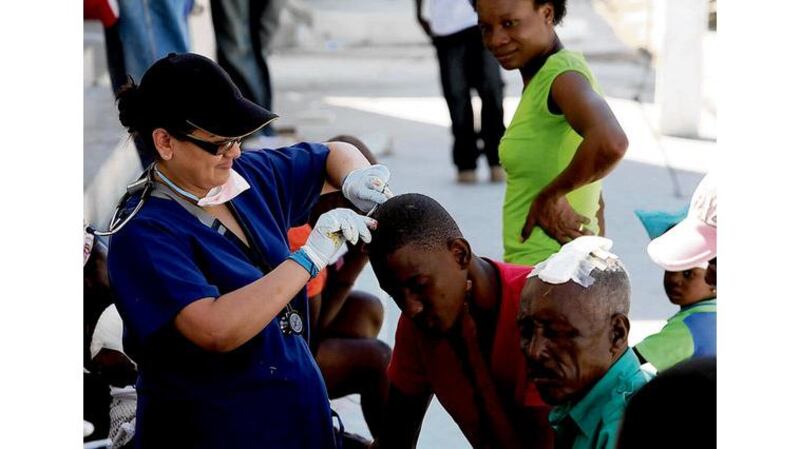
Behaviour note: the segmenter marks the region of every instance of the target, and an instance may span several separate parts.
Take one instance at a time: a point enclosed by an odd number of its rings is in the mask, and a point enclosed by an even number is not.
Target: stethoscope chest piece
[[[286,335],[301,335],[303,331],[304,327],[303,323],[302,318],[298,312],[291,310],[293,311],[288,311],[281,317],[280,321],[280,325],[282,332]]]

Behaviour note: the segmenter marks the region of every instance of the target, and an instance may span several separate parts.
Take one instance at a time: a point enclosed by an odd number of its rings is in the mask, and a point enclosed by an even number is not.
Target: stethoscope
[[[98,231],[88,226],[87,230],[97,236],[109,236],[121,230],[138,212],[151,195],[157,188],[155,176],[159,175],[170,184],[172,183],[158,172],[153,162],[143,172],[137,180],[126,187],[126,191],[117,204],[109,224],[107,231]],[[279,320],[279,326],[283,335],[303,335],[304,327],[301,315],[288,302]],[[126,205],[131,198],[140,193],[141,195],[138,202],[131,212],[125,216]],[[253,248],[257,254],[257,260],[253,262],[265,269],[266,260],[257,248]],[[179,201],[178,197],[173,197],[174,200]],[[252,236],[247,236],[253,241]]]
[[[142,173],[137,180],[126,187],[126,193],[121,197],[116,206],[109,223],[108,230],[104,231],[89,228],[90,232],[97,236],[110,236],[122,229],[140,210],[154,189],[155,185],[154,173],[155,171],[155,163],[151,163]],[[127,215],[124,213],[125,207],[129,200],[137,194],[141,194],[139,200],[134,208]]]

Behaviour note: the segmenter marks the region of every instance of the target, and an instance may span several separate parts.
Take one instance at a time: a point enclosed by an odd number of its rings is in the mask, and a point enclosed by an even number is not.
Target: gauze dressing
[[[592,270],[597,269],[604,271],[610,268],[616,269],[620,267],[617,256],[609,252],[613,244],[611,240],[603,237],[595,236],[582,236],[564,245],[561,250],[536,266],[527,277],[538,277],[543,281],[550,284],[562,284],[571,280],[585,288],[591,287],[595,279],[591,276]]]

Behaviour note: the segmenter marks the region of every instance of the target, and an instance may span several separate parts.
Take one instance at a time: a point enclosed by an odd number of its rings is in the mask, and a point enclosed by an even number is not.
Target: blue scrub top
[[[262,332],[240,347],[224,354],[204,351],[182,336],[172,324],[179,311],[197,299],[220,296],[258,280],[264,275],[239,242],[204,225],[175,201],[151,197],[137,215],[109,241],[108,269],[116,304],[125,324],[124,348],[139,365],[136,448],[335,448],[329,401],[321,375],[303,337],[282,335],[277,319],[272,320]],[[253,237],[252,245],[257,246],[272,268],[283,262],[289,255],[287,228],[305,222],[323,186],[328,148],[322,144],[301,143],[289,148],[246,152],[234,162],[234,168],[252,187],[231,201]],[[293,301],[299,308],[306,300],[304,288]]]

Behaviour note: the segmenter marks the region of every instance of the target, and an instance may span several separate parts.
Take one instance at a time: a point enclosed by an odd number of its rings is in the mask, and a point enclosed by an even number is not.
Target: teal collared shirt
[[[641,370],[639,360],[630,347],[622,356],[579,402],[563,404],[553,408],[549,415],[549,420],[556,433],[558,441],[565,437],[572,440],[572,444],[565,446],[574,449],[615,449],[618,430],[621,423],[625,407],[630,396],[651,379],[651,375]],[[565,434],[573,433],[574,437]]]

